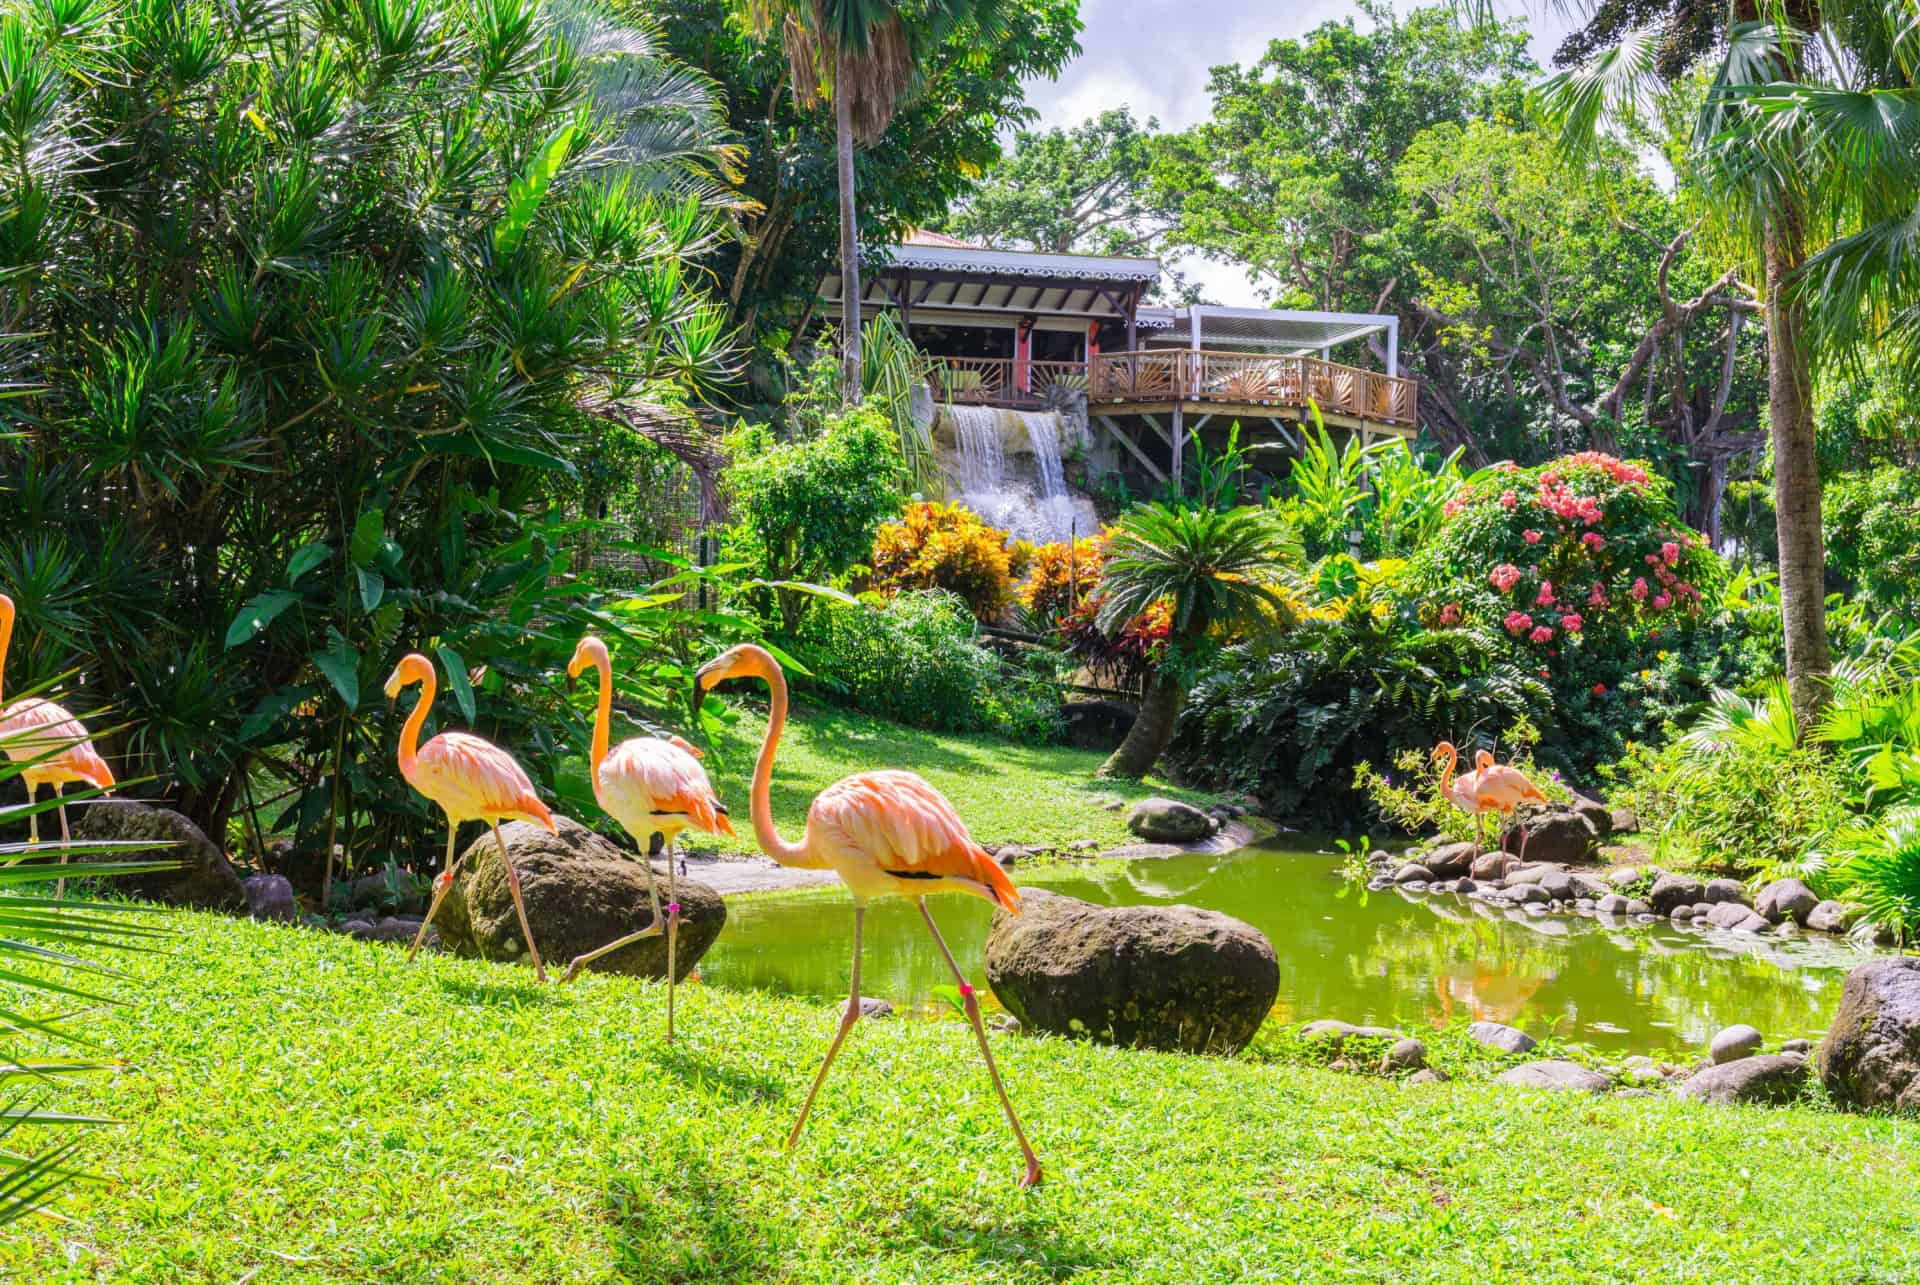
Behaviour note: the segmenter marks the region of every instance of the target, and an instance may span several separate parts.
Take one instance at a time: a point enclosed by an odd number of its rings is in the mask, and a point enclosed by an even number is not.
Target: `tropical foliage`
[[[1012,598],[1013,586],[1007,533],[990,526],[976,514],[958,504],[919,502],[908,504],[898,520],[880,528],[872,544],[872,586],[885,594],[917,589],[940,589],[959,597],[983,624],[995,621]]]

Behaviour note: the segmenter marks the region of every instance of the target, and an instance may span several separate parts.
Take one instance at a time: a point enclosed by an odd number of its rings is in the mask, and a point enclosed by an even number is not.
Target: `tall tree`
[[[869,146],[883,135],[907,94],[921,83],[921,61],[958,27],[975,27],[990,36],[1006,21],[998,0],[741,0],[756,32],[763,38],[778,37],[788,61],[793,97],[803,106],[831,105],[834,115],[843,314],[841,332],[844,386],[849,402],[859,402],[862,382],[860,245],[854,156],[856,148]]]
[[[1137,121],[1127,106],[1114,107],[1071,128],[1016,132],[1012,154],[988,175],[949,226],[958,234],[991,246],[1018,247],[1047,252],[1147,255],[1156,253],[1178,217],[1178,207],[1151,183],[1158,120]]]

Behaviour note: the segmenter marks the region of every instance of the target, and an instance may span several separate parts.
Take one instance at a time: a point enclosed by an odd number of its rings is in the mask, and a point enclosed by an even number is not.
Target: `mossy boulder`
[[[1833,1021],[1816,1051],[1816,1067],[1829,1094],[1837,1104],[1861,1109],[1920,1113],[1920,958],[1896,957],[1874,960],[1849,972]]]
[[[653,917],[640,859],[569,818],[555,816],[557,834],[531,823],[515,821],[500,829],[520,879],[529,924],[546,966],[557,973],[577,956],[649,925]],[[508,962],[530,962],[494,836],[487,831],[467,847],[456,879],[434,921],[444,948],[458,954]],[[680,878],[676,893],[681,909],[675,964],[679,979],[685,978],[716,940],[726,921],[726,908],[720,894],[705,884]],[[644,939],[592,962],[587,970],[657,979],[667,977],[667,943],[664,935]],[[664,865],[655,867],[663,906],[668,898]]]
[[[224,853],[190,818],[170,810],[128,800],[100,800],[69,806],[75,840],[154,845],[148,850],[84,849],[74,855],[77,862],[170,862],[174,868],[146,874],[114,877],[110,884],[117,893],[164,904],[202,909],[241,912],[249,906],[244,883]],[[44,816],[41,833],[47,834]]]
[[[987,975],[997,997],[1027,1028],[1121,1045],[1191,1052],[1232,1053],[1246,1047],[1278,996],[1279,970],[1273,946],[1261,932],[1230,916],[1185,906],[1104,907],[1041,890],[1025,890],[1021,914],[995,911],[986,954]]]

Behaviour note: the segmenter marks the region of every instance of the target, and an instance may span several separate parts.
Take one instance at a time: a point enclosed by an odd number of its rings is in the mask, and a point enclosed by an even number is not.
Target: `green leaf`
[[[245,745],[270,731],[277,722],[297,705],[313,696],[314,688],[306,686],[297,686],[278,689],[262,698],[251,714],[242,722],[236,734],[237,739]]]
[[[300,595],[290,590],[270,590],[257,595],[243,605],[230,625],[225,638],[225,647],[230,649],[251,640],[268,627],[272,621],[300,599]]]
[[[576,127],[570,123],[558,130],[539,151],[525,171],[511,181],[501,217],[494,230],[494,249],[498,255],[511,255],[519,248],[553,180],[564,161]]]
[[[375,508],[360,514],[355,524],[350,543],[350,558],[355,567],[365,567],[371,564],[377,555],[384,536],[384,510]]]
[[[330,545],[320,541],[313,541],[304,545],[293,554],[289,561],[287,569],[287,579],[289,584],[296,582],[305,574],[328,561],[333,556],[333,550]]]
[[[338,631],[330,627],[328,631],[328,647],[312,654],[311,660],[335,688],[349,712],[356,710],[359,702],[358,654]]]
[[[377,572],[362,568],[356,571],[363,609],[368,612],[372,612],[379,606],[385,591],[385,579]]]
[[[469,680],[467,664],[453,648],[442,645],[434,648],[447,671],[449,688],[454,696],[469,727],[476,721],[476,706],[474,693]]]

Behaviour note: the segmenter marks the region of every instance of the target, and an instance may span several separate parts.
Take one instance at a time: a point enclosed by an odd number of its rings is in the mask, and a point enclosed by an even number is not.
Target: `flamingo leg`
[[[38,847],[39,841],[37,818],[38,814],[34,813],[29,815],[30,844]],[[27,787],[27,801],[29,808],[37,801],[37,783],[29,783]]]
[[[674,1036],[675,997],[677,986],[676,951],[677,941],[677,927],[680,916],[680,906],[677,899],[676,869],[673,844],[670,840],[665,846],[669,883],[666,927],[667,943],[668,1004],[667,1013],[667,1043],[671,1046]]]
[[[501,837],[497,819],[488,818],[506,871],[509,890],[536,973],[537,980],[543,984],[548,981],[544,967],[529,924],[517,872]]]
[[[408,953],[407,962],[411,962],[423,943],[426,933],[452,884],[456,864],[454,850],[457,825],[450,820],[448,837],[441,875],[434,880],[434,890],[427,914],[416,934]]]
[[[63,866],[68,864],[72,840],[63,798],[63,784],[56,782],[53,787],[58,806],[62,843],[62,849],[58,863]],[[65,878],[56,880],[56,900],[64,899]]]
[[[817,1095],[838,1052],[860,1015],[860,980],[863,931],[865,908],[864,903],[856,901],[853,954],[849,999],[836,1034],[815,1077],[796,1121],[786,1141],[785,1150],[790,1153],[797,1142]]]
[[[1036,1185],[1042,1181],[1041,1165],[1030,1145],[999,1075],[985,1032],[974,990],[959,967],[938,929],[925,900],[921,897],[919,904],[922,916],[957,982],[963,997],[963,1004],[988,1070],[993,1085],[1026,1161],[1026,1169],[1021,1182],[1024,1187]]]
[[[585,966],[595,960],[640,940],[661,934],[664,930],[662,910],[655,888],[651,866],[652,855],[666,848],[662,845],[652,850],[641,860],[649,881],[649,890],[652,897],[653,919],[646,927],[574,958],[560,979],[560,985],[572,981]],[[672,994],[670,989],[669,1003],[670,1027],[671,1023]],[[669,967],[671,973],[671,944],[670,940]],[[656,831],[655,839],[663,837]],[[671,855],[669,851],[669,861],[671,870]]]

